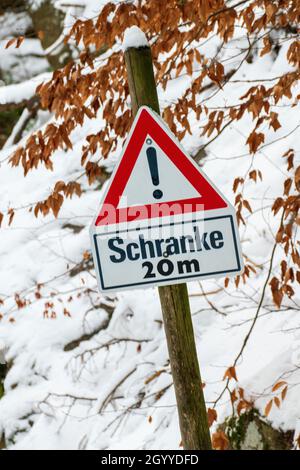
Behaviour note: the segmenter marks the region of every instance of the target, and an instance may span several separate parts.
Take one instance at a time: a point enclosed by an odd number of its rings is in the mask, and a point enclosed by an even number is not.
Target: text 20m
[[[152,279],[157,277],[157,274],[164,277],[167,277],[177,272],[179,275],[184,274],[196,273],[200,272],[200,266],[199,261],[195,259],[179,261],[175,262],[175,263],[169,259],[162,259],[157,263],[155,268],[153,263],[149,261],[142,262],[142,267],[146,269],[144,277],[146,279]]]

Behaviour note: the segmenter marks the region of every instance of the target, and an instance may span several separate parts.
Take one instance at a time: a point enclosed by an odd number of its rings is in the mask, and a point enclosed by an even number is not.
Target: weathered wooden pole
[[[199,366],[198,362],[187,288],[186,283],[171,286],[158,287],[159,292],[168,347],[170,361],[175,390],[183,448],[187,450],[211,450],[211,442]],[[156,113],[160,113],[157,93],[153,70],[151,51],[149,46],[130,47],[125,50],[125,57],[132,108],[135,116],[139,107],[145,105],[153,109]]]

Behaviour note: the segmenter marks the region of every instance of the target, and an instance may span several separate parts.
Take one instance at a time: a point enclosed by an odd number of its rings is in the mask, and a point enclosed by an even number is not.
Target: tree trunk
[[[1,0],[0,5],[0,15],[4,14],[9,11],[17,12],[24,11],[25,7],[25,0]]]
[[[28,7],[28,13],[32,21],[33,27],[36,33],[42,32],[41,38],[41,43],[44,50],[48,49],[59,38],[63,31],[64,13],[57,9],[51,0],[44,0],[38,8],[35,9]],[[70,50],[68,46],[62,44],[62,47],[58,47],[53,53],[47,56],[48,61],[52,68],[55,70],[66,64],[70,58]]]

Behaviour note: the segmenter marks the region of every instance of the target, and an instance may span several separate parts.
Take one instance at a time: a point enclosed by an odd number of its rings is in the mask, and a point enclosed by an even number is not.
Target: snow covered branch
[[[39,98],[36,94],[36,88],[42,83],[50,78],[52,74],[44,73],[33,78],[29,80],[16,84],[9,85],[0,87],[0,111],[6,111],[20,108],[25,106],[29,108],[29,109],[35,106],[39,102]]]

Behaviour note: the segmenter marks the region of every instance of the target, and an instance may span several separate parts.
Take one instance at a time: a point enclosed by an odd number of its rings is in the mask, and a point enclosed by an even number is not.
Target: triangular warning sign
[[[141,107],[136,117],[122,153],[119,164],[115,170],[103,199],[99,214],[94,225],[99,226],[114,223],[128,222],[137,219],[146,219],[159,216],[199,211],[200,206],[205,211],[227,208],[228,204],[188,155],[184,153],[179,144],[158,116],[147,107]],[[108,213],[113,210],[113,217],[108,217]]]

